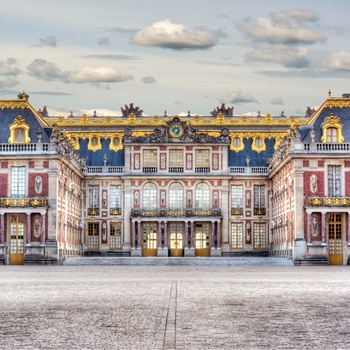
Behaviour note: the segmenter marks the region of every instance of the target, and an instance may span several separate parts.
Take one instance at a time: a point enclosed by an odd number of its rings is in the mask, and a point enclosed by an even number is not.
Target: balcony
[[[0,197],[0,207],[4,208],[13,207],[19,208],[19,207],[23,208],[24,207],[47,207],[47,198],[45,197],[22,197],[18,198],[10,197]]]
[[[205,174],[210,173],[210,167],[195,167],[195,173]]]
[[[184,172],[184,168],[182,167],[169,167],[169,173],[182,173]]]
[[[183,208],[173,209],[166,208],[162,209],[132,209],[131,217],[154,217],[152,218],[161,217],[174,217],[172,218],[178,217],[182,218],[189,217],[221,217],[221,210],[216,208]]]
[[[350,207],[350,197],[306,197],[305,200],[305,206],[312,206],[317,207],[321,206],[336,207]]]
[[[90,166],[86,168],[88,169],[87,170],[86,174],[89,175],[110,175],[108,176],[122,174],[124,173],[124,167],[122,166]]]
[[[350,143],[317,143],[313,142],[315,143],[304,143],[304,152],[315,153],[313,152],[322,153],[329,153],[327,152],[338,153],[349,152],[350,150]]]
[[[254,208],[254,215],[257,216],[265,216],[266,214],[266,208]]]
[[[158,167],[143,167],[142,169],[143,173],[151,174],[159,172],[158,171]]]
[[[268,167],[249,167],[243,166],[241,167],[230,167],[229,170],[231,175],[240,176],[267,176],[268,174]]]
[[[6,143],[8,144],[0,144],[0,155],[8,155],[21,153],[22,154],[55,154],[56,152],[56,145],[53,143],[22,143],[12,144]]]
[[[237,216],[242,215],[243,215],[243,208],[231,208],[231,214],[232,216],[239,215]]]
[[[113,216],[117,215],[121,215],[121,208],[110,208],[110,215]]]
[[[88,216],[99,216],[99,208],[88,208]]]

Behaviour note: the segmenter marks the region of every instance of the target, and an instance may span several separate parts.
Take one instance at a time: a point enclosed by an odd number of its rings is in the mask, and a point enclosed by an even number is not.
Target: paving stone
[[[172,349],[350,349],[350,269],[346,266],[259,266],[246,264],[238,266],[14,266],[0,266],[0,348],[5,350],[64,349],[139,349],[143,350]]]

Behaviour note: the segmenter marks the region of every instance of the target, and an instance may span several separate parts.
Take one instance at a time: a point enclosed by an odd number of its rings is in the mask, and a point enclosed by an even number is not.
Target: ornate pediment
[[[157,127],[154,132],[146,135],[137,136],[133,136],[130,129],[126,127],[123,139],[123,143],[227,143],[227,145],[230,141],[228,129],[222,129],[219,136],[214,136],[207,133],[200,133],[184,121],[181,121],[179,117],[174,117],[173,119],[167,122],[165,126]]]

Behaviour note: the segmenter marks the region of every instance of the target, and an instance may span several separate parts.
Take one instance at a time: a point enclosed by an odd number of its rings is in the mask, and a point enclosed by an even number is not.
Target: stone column
[[[322,212],[322,219],[321,230],[322,240],[322,244],[326,244],[326,213]]]
[[[45,228],[46,224],[45,216],[45,212],[41,214],[41,245],[45,245],[45,230],[46,232]]]
[[[132,220],[131,223],[131,248],[135,249],[135,223],[136,225],[135,221]]]
[[[140,248],[140,250],[142,246],[141,245],[143,240],[142,239],[142,233],[140,229],[141,225],[140,226],[140,221],[136,221],[137,229],[137,247],[135,248]]]
[[[221,248],[221,220],[218,220],[217,223],[217,248]]]
[[[31,245],[31,213],[27,213],[26,235],[26,245]]]
[[[4,222],[4,214],[1,213],[0,216],[0,244],[4,244],[5,237]]]
[[[191,221],[191,223],[190,236],[191,244],[192,245],[189,247],[194,249],[194,223],[195,222]]]
[[[214,250],[215,246],[215,223],[213,220],[211,223],[211,248],[213,248]]]
[[[164,221],[164,248],[168,248],[168,239],[167,228],[168,222],[166,221]]]
[[[311,243],[311,239],[312,225],[312,214],[311,212],[307,214],[307,242],[308,244]]]

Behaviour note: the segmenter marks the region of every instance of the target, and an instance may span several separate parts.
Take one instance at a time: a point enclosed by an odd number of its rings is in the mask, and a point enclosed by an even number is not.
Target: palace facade
[[[183,117],[163,115],[145,116],[140,108],[131,104],[121,108],[122,116],[73,116],[50,116],[46,108],[37,111],[29,102],[29,96],[23,92],[14,100],[0,100],[0,249],[0,262],[7,264],[56,264],[69,257],[88,256],[139,256],[232,257],[246,255],[289,257],[296,264],[349,264],[350,258],[350,95],[346,94],[340,97],[329,96],[316,111],[308,108],[304,116],[273,116],[269,114],[252,117],[233,115],[233,107],[228,108],[223,104],[212,111],[208,116],[188,115]]]

